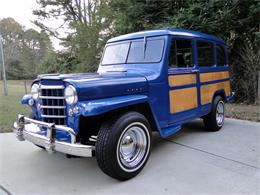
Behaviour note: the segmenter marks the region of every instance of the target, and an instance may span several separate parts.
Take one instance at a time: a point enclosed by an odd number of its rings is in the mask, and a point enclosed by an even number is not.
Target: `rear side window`
[[[198,65],[203,67],[212,66],[214,65],[214,55],[213,44],[209,42],[203,41],[198,41],[197,43],[198,59]]]
[[[226,57],[224,48],[220,45],[217,44],[216,46],[217,52],[217,65],[219,66],[223,66],[227,64],[226,61]]]
[[[193,58],[192,45],[192,41],[190,40],[172,40],[170,53],[169,62],[169,68],[184,68],[193,67]]]
[[[144,40],[138,41],[133,41],[131,44],[127,60],[127,63],[153,63],[160,62],[161,59],[164,46],[164,40],[162,39],[156,39],[152,40],[147,39],[146,42],[146,44]]]

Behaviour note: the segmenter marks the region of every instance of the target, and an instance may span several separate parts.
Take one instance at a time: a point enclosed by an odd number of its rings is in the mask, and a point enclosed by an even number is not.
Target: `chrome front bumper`
[[[35,144],[44,147],[50,154],[56,151],[59,152],[72,155],[84,157],[92,157],[95,149],[95,146],[76,143],[76,135],[74,131],[70,128],[65,126],[57,125],[36,120],[26,117],[22,115],[18,115],[17,120],[13,126],[13,130],[16,135],[17,139],[21,141],[27,140]],[[55,130],[60,130],[66,132],[70,134],[70,143],[59,141],[55,139]],[[47,128],[47,136],[40,135],[36,132],[40,131],[40,126]]]

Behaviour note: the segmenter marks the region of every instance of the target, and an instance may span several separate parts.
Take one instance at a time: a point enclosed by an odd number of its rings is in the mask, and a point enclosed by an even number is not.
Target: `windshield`
[[[118,64],[129,63],[127,64],[136,63],[157,63],[161,61],[164,45],[164,39],[160,38],[150,38],[146,39],[141,39],[135,40],[128,42],[118,43],[111,45],[106,46],[101,64],[103,65]]]

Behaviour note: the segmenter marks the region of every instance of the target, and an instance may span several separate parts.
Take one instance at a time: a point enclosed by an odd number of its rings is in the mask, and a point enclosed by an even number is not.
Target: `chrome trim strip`
[[[63,96],[39,96],[40,99],[65,99],[65,97]]]
[[[62,85],[43,85],[41,84],[39,88],[40,89],[63,89],[66,88]]]
[[[67,118],[67,116],[65,115],[41,115],[41,117],[46,118]]]
[[[64,109],[67,107],[65,106],[51,106],[41,105],[40,108],[47,108],[60,109]]]
[[[17,120],[14,124],[13,127],[14,132],[19,140],[22,141],[27,140],[37,145],[39,145],[45,147],[48,152],[52,153],[56,151],[77,156],[88,157],[92,157],[93,155],[93,151],[95,150],[95,146],[91,145],[85,145],[77,143],[76,142],[76,136],[75,132],[71,128],[59,125],[57,125],[40,121],[25,117],[22,115],[18,115]],[[65,142],[56,140],[55,137],[55,130],[61,130],[66,132],[70,134],[70,139],[71,137],[70,143]],[[40,135],[39,133],[41,130],[38,126],[42,126],[47,128],[47,136]]]

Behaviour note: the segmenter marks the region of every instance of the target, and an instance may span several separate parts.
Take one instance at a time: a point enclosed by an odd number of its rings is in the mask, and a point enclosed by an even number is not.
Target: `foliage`
[[[234,77],[233,88],[236,91],[235,100],[241,102],[256,103],[256,74],[256,70],[260,70],[259,55],[260,33],[260,1],[256,0],[229,0],[225,1],[221,0],[167,0],[163,1],[145,0],[113,0],[111,6],[115,13],[114,33],[117,35],[146,29],[165,28],[173,27],[199,31],[217,36],[223,38],[227,43],[229,47],[229,54],[232,73]]]
[[[32,29],[25,30],[21,25],[11,18],[6,18],[1,20],[0,21],[0,31],[3,38],[3,43],[5,62],[7,71],[7,75],[8,79],[13,79],[32,78],[36,76],[38,71],[38,67],[41,62],[45,57],[48,52],[52,50],[51,42],[48,35],[42,31],[43,32],[38,32]]]
[[[252,44],[250,45],[245,45],[243,46],[239,49],[239,53],[237,55],[237,59],[234,60],[234,65],[232,66],[233,78],[233,88],[236,92],[236,101],[241,102],[251,103],[255,103],[256,102],[257,92],[257,81],[258,71],[260,71],[260,49],[258,48],[253,49]]]
[[[39,67],[39,72],[40,74],[45,73],[52,73],[56,72],[61,73],[66,73],[77,72],[76,70],[76,66],[79,62],[77,58],[69,53],[61,52],[54,53],[50,52],[44,60]]]
[[[34,14],[38,16],[39,20],[35,21],[36,25],[45,30],[51,35],[55,36],[63,41],[63,45],[69,47],[69,54],[67,55],[68,59],[63,59],[66,61],[71,61],[71,57],[77,59],[72,61],[75,63],[75,71],[96,71],[98,63],[98,59],[100,55],[101,50],[107,38],[107,34],[110,30],[111,20],[109,5],[109,0],[58,0],[41,0],[37,2],[40,6],[39,10],[34,10]],[[71,30],[71,33],[67,34],[65,37],[61,37],[59,33],[59,28],[54,30],[48,26],[44,25],[42,21],[49,19],[50,18],[62,19],[64,23],[61,28],[65,27]]]
[[[209,33],[222,38],[226,41],[229,47],[230,64],[234,82],[232,87],[236,93],[236,101],[244,101],[248,103],[252,103],[256,101],[256,73],[259,69],[260,19],[260,1],[258,0],[183,0],[132,0],[37,0],[39,7],[33,12],[38,18],[34,23],[43,30],[39,33],[33,30],[25,30],[17,23],[10,19],[3,19],[0,23],[0,32],[4,31],[6,57],[8,64],[8,71],[9,75],[27,77],[25,70],[31,69],[30,75],[34,75],[38,72],[44,73],[57,72],[75,72],[96,71],[105,41],[112,36],[149,29],[168,28],[181,28]],[[50,43],[49,35],[60,39],[67,50],[60,52],[53,53]],[[55,29],[48,26],[49,22],[54,20],[64,21],[62,25]],[[60,33],[62,30],[67,32],[65,35]]]

